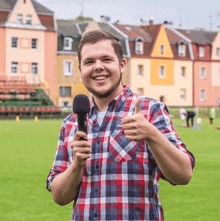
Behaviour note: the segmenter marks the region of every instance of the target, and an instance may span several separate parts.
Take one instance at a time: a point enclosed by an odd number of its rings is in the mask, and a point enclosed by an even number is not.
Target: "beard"
[[[118,80],[108,91],[104,93],[100,93],[91,88],[87,86],[85,86],[87,89],[88,90],[96,97],[100,99],[109,97],[119,85],[121,82],[122,77],[122,73],[121,73],[119,78]]]

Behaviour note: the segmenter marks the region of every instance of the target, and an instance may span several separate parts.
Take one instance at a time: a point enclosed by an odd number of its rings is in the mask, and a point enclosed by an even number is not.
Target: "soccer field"
[[[72,203],[66,206],[61,207],[54,203],[51,193],[48,192],[45,187],[47,175],[54,159],[56,147],[58,139],[58,135],[62,120],[40,120],[36,123],[32,120],[22,120],[19,122],[2,120],[0,123],[0,221],[15,221],[19,220],[26,221],[70,221]],[[215,119],[213,127],[209,126],[208,119],[202,120],[202,130],[194,130],[190,128],[180,127],[181,123],[179,119],[173,119],[174,126],[187,147],[194,155],[196,159],[196,166],[194,170],[193,177],[188,186],[173,186],[162,180],[160,182],[160,198],[163,206],[166,221],[215,221],[219,220],[219,162],[220,130],[215,129],[220,123],[220,119]]]

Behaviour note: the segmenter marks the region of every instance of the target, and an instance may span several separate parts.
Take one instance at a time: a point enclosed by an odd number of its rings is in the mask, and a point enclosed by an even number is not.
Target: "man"
[[[193,127],[194,125],[194,118],[196,115],[197,114],[193,111],[187,111],[186,119],[187,125],[187,127],[191,127],[189,126]],[[191,124],[190,126],[189,121],[191,118]]]
[[[65,205],[74,200],[74,203],[71,220],[137,220],[163,220],[163,212],[159,197],[159,181],[161,177],[173,184],[187,184],[191,178],[194,164],[194,156],[188,152],[173,127],[168,114],[163,103],[133,93],[128,86],[123,86],[121,80],[122,75],[125,70],[126,61],[123,57],[122,48],[119,40],[107,32],[101,31],[90,31],[82,37],[78,49],[79,67],[83,84],[92,93],[91,110],[87,118],[88,134],[78,130],[75,114],[71,114],[64,120],[61,128],[57,150],[54,163],[49,175],[47,188],[51,191],[55,202],[60,205]],[[82,136],[85,140],[79,140]]]

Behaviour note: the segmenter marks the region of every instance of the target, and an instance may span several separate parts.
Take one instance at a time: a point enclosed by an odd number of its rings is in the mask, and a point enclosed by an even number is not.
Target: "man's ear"
[[[78,68],[80,72],[80,77],[82,81],[82,79],[81,68],[79,64],[78,67]]]
[[[123,58],[120,63],[121,73],[124,73],[125,71],[126,62],[125,58]]]

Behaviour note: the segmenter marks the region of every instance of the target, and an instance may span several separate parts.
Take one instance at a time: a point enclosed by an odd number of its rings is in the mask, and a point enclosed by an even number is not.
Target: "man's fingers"
[[[73,137],[73,141],[80,140],[81,137],[85,139],[83,140],[87,140],[88,138],[86,133],[82,131],[77,131],[75,134],[74,139]]]
[[[91,149],[87,147],[75,147],[73,151],[73,153],[86,153],[90,154],[91,153]]]
[[[135,114],[140,113],[141,113],[141,109],[140,104],[141,97],[138,97],[135,102]]]

